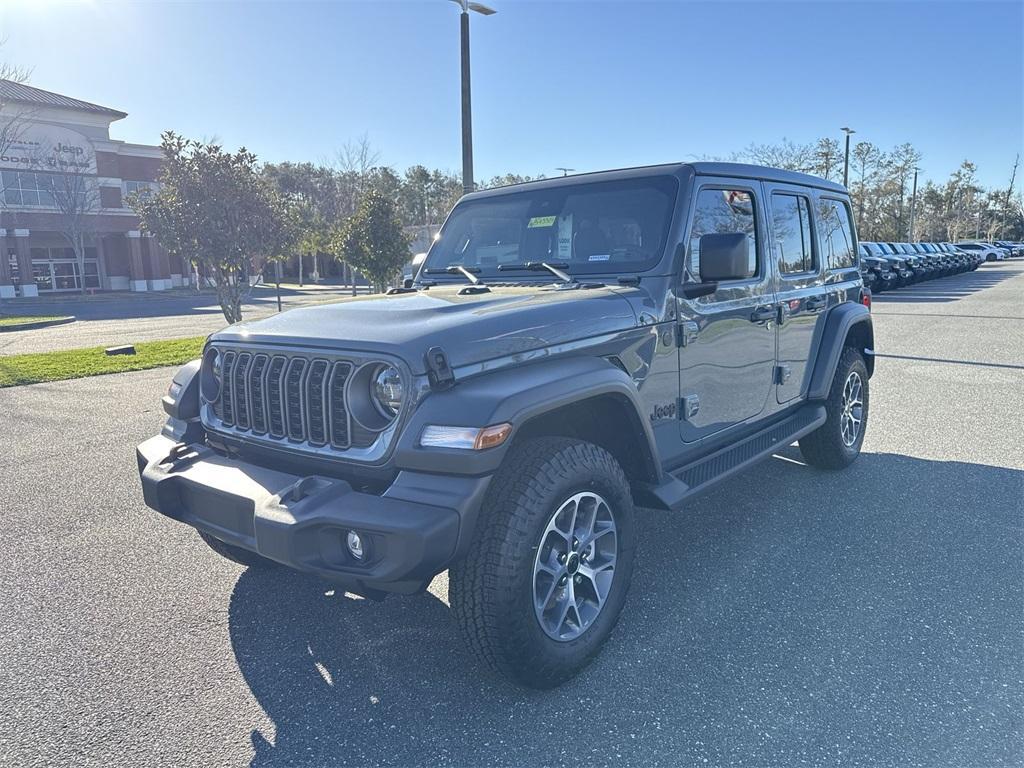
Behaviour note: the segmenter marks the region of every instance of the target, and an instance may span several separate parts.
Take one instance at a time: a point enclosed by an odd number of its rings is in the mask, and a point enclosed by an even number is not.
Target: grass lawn
[[[182,364],[200,356],[206,336],[135,344],[137,355],[106,356],[103,347],[25,354],[0,357],[0,387],[5,387],[168,366]]]
[[[65,316],[50,315],[32,316],[4,315],[0,313],[0,326],[15,325],[45,321],[64,319]]]

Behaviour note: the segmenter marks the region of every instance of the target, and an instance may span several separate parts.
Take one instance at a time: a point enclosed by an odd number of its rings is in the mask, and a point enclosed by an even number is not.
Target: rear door
[[[809,363],[816,333],[823,322],[824,312],[828,305],[824,275],[815,239],[812,195],[805,188],[783,184],[765,183],[772,258],[778,274],[776,292],[779,308],[776,397],[779,404],[786,403],[798,397],[804,390],[804,384],[810,374]]]
[[[715,177],[696,178],[688,220],[683,281],[699,282],[699,241],[704,234],[745,232],[749,250],[748,274],[741,279],[720,282],[716,293],[694,299],[678,298],[679,336],[681,436],[689,444],[762,414],[772,392],[775,361],[777,304],[774,293],[774,272],[768,254],[761,183],[752,180]]]

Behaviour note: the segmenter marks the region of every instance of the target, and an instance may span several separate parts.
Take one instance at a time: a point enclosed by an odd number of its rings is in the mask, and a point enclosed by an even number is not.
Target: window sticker
[[[569,212],[558,217],[557,248],[558,260],[567,262],[572,260],[573,217],[573,213]]]
[[[534,217],[529,220],[528,228],[541,228],[553,226],[556,220],[556,216],[542,216],[538,217]]]
[[[594,254],[589,256],[588,261],[591,262],[605,262],[610,260],[610,254]]]

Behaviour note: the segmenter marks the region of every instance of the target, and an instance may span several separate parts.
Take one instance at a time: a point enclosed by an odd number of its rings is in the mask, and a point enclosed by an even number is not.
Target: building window
[[[20,268],[16,249],[10,246],[7,250],[7,256],[10,268],[10,274],[13,285],[20,285]]]
[[[126,180],[124,183],[125,198],[133,194],[137,194],[141,197],[145,197],[153,193],[159,188],[157,182],[139,181],[132,181]]]
[[[3,171],[0,178],[4,203],[10,206],[28,206],[55,207],[55,192],[59,195],[65,194],[69,200],[71,194],[81,197],[82,201],[78,207],[85,209],[85,197],[87,193],[87,184],[62,184],[60,174],[13,171]],[[79,185],[82,189],[75,189]]]

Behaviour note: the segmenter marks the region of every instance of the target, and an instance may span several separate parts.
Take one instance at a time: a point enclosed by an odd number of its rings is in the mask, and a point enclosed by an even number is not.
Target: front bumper
[[[298,570],[318,575],[360,594],[372,594],[379,591],[412,592],[420,590],[460,552],[460,539],[469,535],[489,479],[402,472],[382,495],[358,491],[342,479],[313,475],[304,477],[222,456],[203,444],[184,445],[160,434],[137,446],[137,459],[146,504],[170,518],[183,522],[229,543]],[[348,530],[355,530],[369,544],[363,562],[350,556],[345,541]]]

